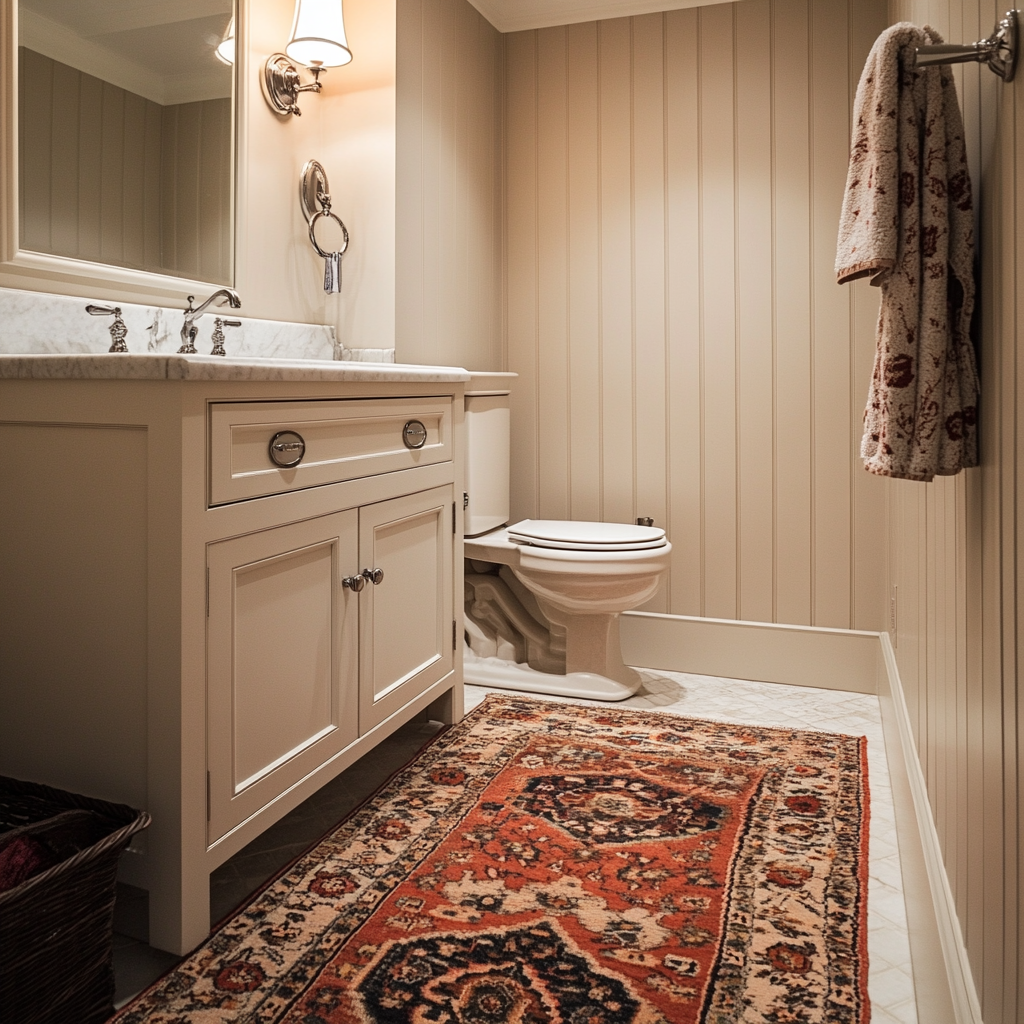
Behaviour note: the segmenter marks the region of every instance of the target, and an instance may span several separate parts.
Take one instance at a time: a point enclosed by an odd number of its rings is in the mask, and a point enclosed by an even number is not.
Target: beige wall
[[[346,27],[355,58],[347,67],[327,70],[322,94],[300,96],[301,116],[281,120],[263,100],[258,75],[268,54],[282,50],[290,32],[295,0],[249,0],[246,25],[250,72],[242,83],[241,116],[239,238],[236,281],[246,315],[278,320],[335,324],[340,341],[352,347],[391,347],[394,343],[395,247],[395,0],[346,0]],[[338,297],[323,293],[323,262],[311,248],[297,195],[302,166],[311,158],[319,160],[329,175],[334,211],[345,221],[352,238],[343,266],[343,289]],[[330,245],[330,234],[317,231],[323,246]]]
[[[497,369],[503,365],[501,322],[501,100],[502,36],[465,0],[398,0],[397,199],[397,299],[396,354],[399,361],[459,365],[474,369]]]
[[[855,456],[871,361],[877,295],[866,286],[837,288],[833,270],[836,232],[848,154],[852,90],[870,44],[886,21],[883,0],[750,0],[740,3],[512,34],[506,37],[507,313],[508,368],[521,374],[514,396],[514,516],[631,521],[642,514],[667,527],[674,549],[670,580],[649,608],[683,614],[870,629],[882,627],[883,492],[881,482],[865,474]]]
[[[888,487],[890,596],[895,598],[897,658],[947,868],[986,1024],[1010,1024],[1024,1020],[1024,945],[1021,940],[1020,889],[1022,881],[1020,739],[1024,705],[1018,697],[1021,614],[1017,594],[1021,568],[1017,545],[1022,457],[1020,415],[1023,378],[1018,356],[1018,304],[1024,296],[1024,218],[1020,163],[1024,155],[1024,78],[1007,86],[986,70],[964,66],[956,68],[979,218],[980,298],[976,326],[982,382],[981,417],[982,467],[929,485],[892,481]],[[987,36],[1008,5],[990,0],[894,0],[889,17],[933,25],[951,42],[970,42]]]

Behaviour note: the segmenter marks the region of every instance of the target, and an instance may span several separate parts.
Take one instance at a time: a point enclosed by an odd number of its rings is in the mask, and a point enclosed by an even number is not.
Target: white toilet
[[[465,523],[467,649],[464,668],[466,682],[548,694],[608,700],[626,699],[640,687],[639,675],[622,662],[619,640],[619,615],[644,603],[655,594],[668,563],[671,546],[660,528],[613,523],[526,520],[509,526],[510,385],[516,373],[472,373],[466,392],[466,481],[468,498]]]

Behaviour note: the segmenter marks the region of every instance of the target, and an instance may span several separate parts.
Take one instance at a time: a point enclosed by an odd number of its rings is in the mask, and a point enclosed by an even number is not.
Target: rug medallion
[[[867,783],[863,737],[714,723],[672,715],[492,696],[462,723],[441,735],[408,767],[236,915],[201,948],[114,1019],[121,1024],[215,1024],[234,1021],[294,1024],[866,1024]]]

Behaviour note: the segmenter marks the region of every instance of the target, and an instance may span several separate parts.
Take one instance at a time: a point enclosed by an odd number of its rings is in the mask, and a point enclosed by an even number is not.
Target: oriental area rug
[[[417,759],[280,876],[178,967],[114,1018],[120,1024],[665,1024],[864,1024],[868,1021],[866,919],[868,798],[863,737],[707,722],[669,714],[492,696],[460,724],[438,736]]]

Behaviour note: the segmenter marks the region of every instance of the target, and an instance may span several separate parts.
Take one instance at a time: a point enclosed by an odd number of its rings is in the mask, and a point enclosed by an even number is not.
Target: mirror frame
[[[0,0],[0,126],[0,286],[41,292],[90,295],[114,301],[166,304],[168,300],[183,301],[191,294],[200,294],[223,287],[223,283],[206,282],[20,249],[18,143],[18,0]],[[238,287],[242,260],[244,231],[239,211],[244,210],[245,174],[240,154],[245,152],[245,129],[247,121],[246,75],[248,64],[248,0],[235,0],[236,56],[233,73],[231,188],[233,219],[230,287]]]

